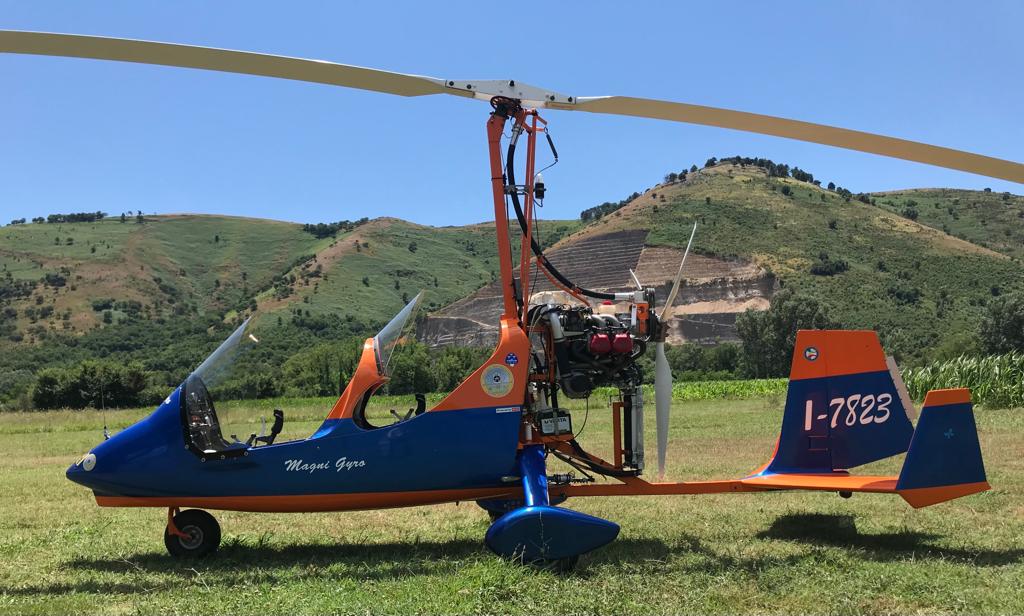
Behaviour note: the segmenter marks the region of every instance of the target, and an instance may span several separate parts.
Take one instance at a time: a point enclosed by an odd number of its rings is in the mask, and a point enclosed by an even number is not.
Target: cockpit
[[[259,432],[240,437],[236,434],[225,435],[215,404],[215,393],[221,385],[240,377],[239,357],[259,343],[259,339],[253,334],[251,317],[240,325],[182,384],[181,413],[185,441],[190,451],[203,459],[223,459],[243,455],[250,448],[274,444],[284,426],[285,418],[283,409],[273,410],[273,421],[268,433],[265,426]],[[379,380],[385,382],[390,375],[389,367],[392,357],[399,346],[402,334],[420,303],[422,293],[411,300],[372,340],[373,358]],[[353,416],[356,425],[364,429],[374,429],[385,426],[379,417],[367,417],[367,405],[378,387],[374,386],[362,394]],[[410,419],[426,411],[426,400],[424,394],[416,394],[416,407],[404,412],[390,410],[391,418],[384,417],[387,423],[398,423]]]

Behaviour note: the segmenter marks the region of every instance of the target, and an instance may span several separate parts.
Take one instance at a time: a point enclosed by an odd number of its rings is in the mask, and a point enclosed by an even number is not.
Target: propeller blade
[[[473,93],[447,88],[445,80],[429,77],[391,72],[323,61],[196,46],[136,40],[92,36],[20,31],[0,31],[0,52],[38,55],[89,58],[209,70],[281,78],[355,88],[405,96],[418,96],[444,93],[472,97]]]
[[[665,342],[659,340],[656,344],[655,365],[655,394],[656,416],[656,430],[658,465],[659,480],[664,478],[667,449],[672,390],[672,376],[665,352]]]
[[[683,103],[621,96],[579,97],[574,105],[555,104],[549,106],[559,109],[587,111],[597,113],[642,117],[725,128],[799,140],[938,166],[1020,183],[1024,183],[1024,164],[947,148],[859,131],[759,114]]]
[[[633,281],[636,285],[638,290],[643,290],[643,287],[635,273],[632,269],[629,269],[629,272]]]
[[[669,313],[679,290],[686,260],[691,248],[697,227],[697,223],[695,222],[682,259],[671,289],[666,301],[659,315],[659,320],[664,320]]]

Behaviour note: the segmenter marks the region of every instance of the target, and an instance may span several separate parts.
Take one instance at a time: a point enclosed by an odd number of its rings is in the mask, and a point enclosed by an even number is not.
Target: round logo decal
[[[818,358],[819,354],[818,350],[814,346],[808,347],[804,350],[804,357],[809,361],[814,361]]]
[[[96,464],[96,456],[92,453],[87,453],[83,458],[81,462],[82,468],[86,471],[92,471]]]
[[[503,365],[499,364],[494,364],[486,368],[482,374],[481,379],[481,385],[484,391],[490,396],[498,398],[503,397],[510,393],[514,384],[514,378],[510,369]]]

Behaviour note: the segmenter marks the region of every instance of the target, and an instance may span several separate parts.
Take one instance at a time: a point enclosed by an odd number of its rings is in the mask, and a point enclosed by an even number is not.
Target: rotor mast
[[[487,120],[487,130],[490,161],[495,227],[503,302],[503,310],[502,321],[514,319],[518,320],[518,310],[509,231],[505,191],[505,178],[501,150],[501,139],[507,121],[512,116],[517,123],[523,111],[518,102],[511,99],[500,99],[494,106],[494,110]]]

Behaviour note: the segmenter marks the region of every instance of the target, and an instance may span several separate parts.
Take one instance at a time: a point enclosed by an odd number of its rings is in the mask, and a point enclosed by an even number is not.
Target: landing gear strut
[[[188,510],[178,513],[176,507],[168,510],[168,522],[164,535],[165,546],[172,556],[180,559],[201,558],[213,553],[218,548],[221,538],[221,532],[219,524],[212,515],[204,511],[196,509]]]

